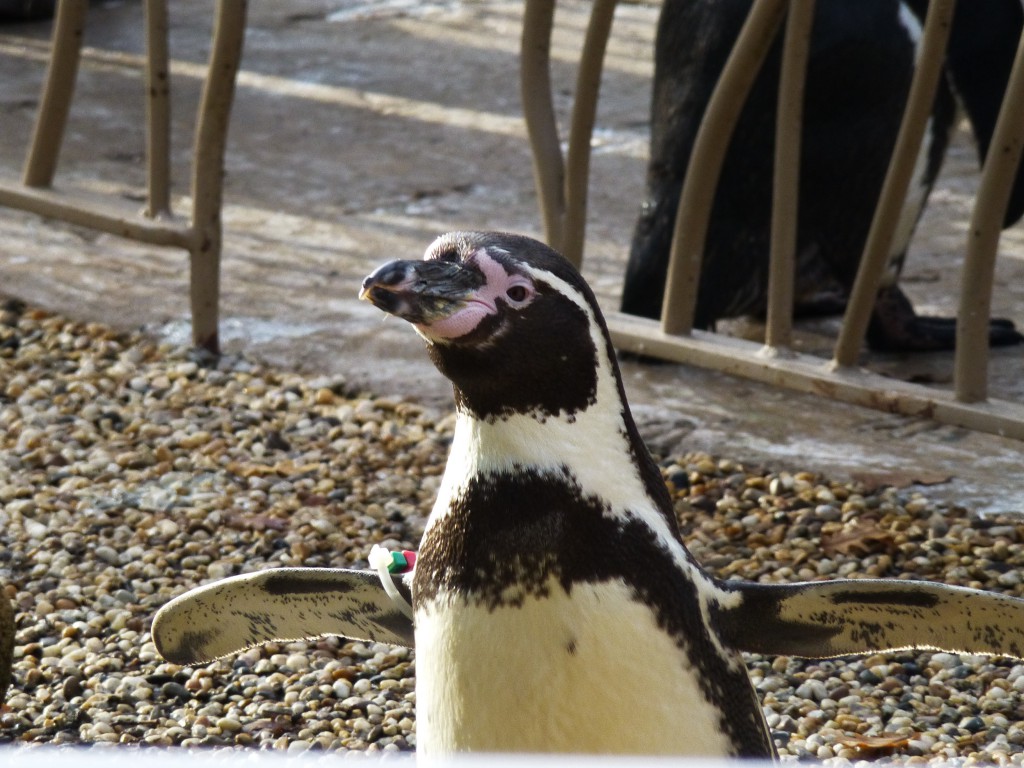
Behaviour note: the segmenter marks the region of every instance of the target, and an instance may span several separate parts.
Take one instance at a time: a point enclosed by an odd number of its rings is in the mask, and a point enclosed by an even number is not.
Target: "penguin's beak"
[[[359,298],[370,302],[381,310],[421,327],[429,327],[435,322],[449,318],[463,308],[484,281],[480,271],[467,267],[462,262],[436,260],[393,261],[381,266],[363,280]]]

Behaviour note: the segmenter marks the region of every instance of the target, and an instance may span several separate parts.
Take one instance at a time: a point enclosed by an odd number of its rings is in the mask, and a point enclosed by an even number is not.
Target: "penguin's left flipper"
[[[152,636],[158,652],[169,661],[180,664],[204,663],[266,642],[308,639],[334,635],[351,639],[413,647],[413,623],[385,592],[377,572],[326,568],[278,568],[227,578],[192,590],[175,598],[161,608],[153,619]],[[396,577],[393,582],[405,599],[409,601],[409,588],[404,578]]]
[[[732,582],[721,582],[726,589],[742,596],[742,601],[715,608],[717,623],[723,642],[737,649],[761,654],[821,658],[906,649],[936,650],[976,654],[980,653],[1024,658],[1024,600],[996,593],[927,582],[864,579],[798,583],[785,585]]]
[[[875,351],[914,352],[951,350],[956,347],[956,318],[918,316],[909,300],[897,285],[879,289],[867,334],[868,345]],[[1017,331],[1013,322],[1003,318],[990,318],[989,323],[989,345],[994,346],[1008,346],[1024,342],[1024,336]]]

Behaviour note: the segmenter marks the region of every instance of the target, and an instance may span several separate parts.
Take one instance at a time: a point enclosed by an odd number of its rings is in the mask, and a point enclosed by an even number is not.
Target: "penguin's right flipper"
[[[204,663],[266,642],[308,639],[333,635],[353,639],[410,647],[414,645],[412,621],[386,593],[377,572],[326,568],[277,568],[227,578],[192,590],[175,598],[161,608],[153,619],[152,636],[158,652],[169,661],[180,664]],[[394,584],[408,601],[410,592],[404,578],[397,577]]]
[[[928,649],[952,652],[993,654],[1024,658],[1024,600],[996,593],[929,582],[867,579],[777,584],[720,582],[728,591],[741,594],[743,600],[716,608],[716,622],[723,642],[739,650],[765,654],[817,658],[833,657],[905,649]]]

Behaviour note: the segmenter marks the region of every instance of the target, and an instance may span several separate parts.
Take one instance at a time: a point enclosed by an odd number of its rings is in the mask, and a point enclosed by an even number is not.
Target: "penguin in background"
[[[805,91],[796,258],[797,311],[841,312],[853,283],[901,121],[928,0],[819,0],[816,5]],[[651,117],[652,133],[646,197],[634,231],[621,300],[622,312],[654,318],[660,317],[672,234],[680,195],[698,127],[721,72],[751,6],[750,0],[666,0],[658,23]],[[1019,0],[990,0],[957,4],[945,65],[945,77],[940,80],[932,113],[868,331],[868,344],[883,352],[953,349],[956,319],[918,316],[897,283],[913,232],[937,176],[962,106],[976,139],[980,160],[986,156],[1024,20]],[[717,320],[764,312],[766,307],[776,103],[782,43],[780,34],[768,56],[743,109],[726,156],[710,220],[696,306],[695,328],[713,328]],[[994,319],[989,327],[992,345],[1014,344],[1024,339],[1009,321]],[[1008,227],[1024,214],[1024,173],[1019,171],[1004,222]]]

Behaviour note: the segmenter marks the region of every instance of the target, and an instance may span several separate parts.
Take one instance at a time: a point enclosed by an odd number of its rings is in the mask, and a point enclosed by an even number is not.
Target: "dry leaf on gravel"
[[[879,527],[877,521],[871,519],[859,520],[852,526],[830,534],[823,534],[821,541],[823,550],[830,556],[837,554],[848,556],[862,557],[883,552],[893,554],[896,548],[893,532],[887,529]]]
[[[856,734],[841,734],[836,737],[837,743],[855,750],[862,755],[876,757],[889,754],[907,747],[911,739],[919,734],[905,735],[896,735],[868,736]]]
[[[850,479],[864,486],[864,490],[869,493],[885,487],[903,488],[915,485],[923,485],[927,486],[943,484],[951,481],[952,477],[944,473],[930,472],[926,470],[912,470],[908,471],[893,470],[889,471],[873,471],[853,473]]]

